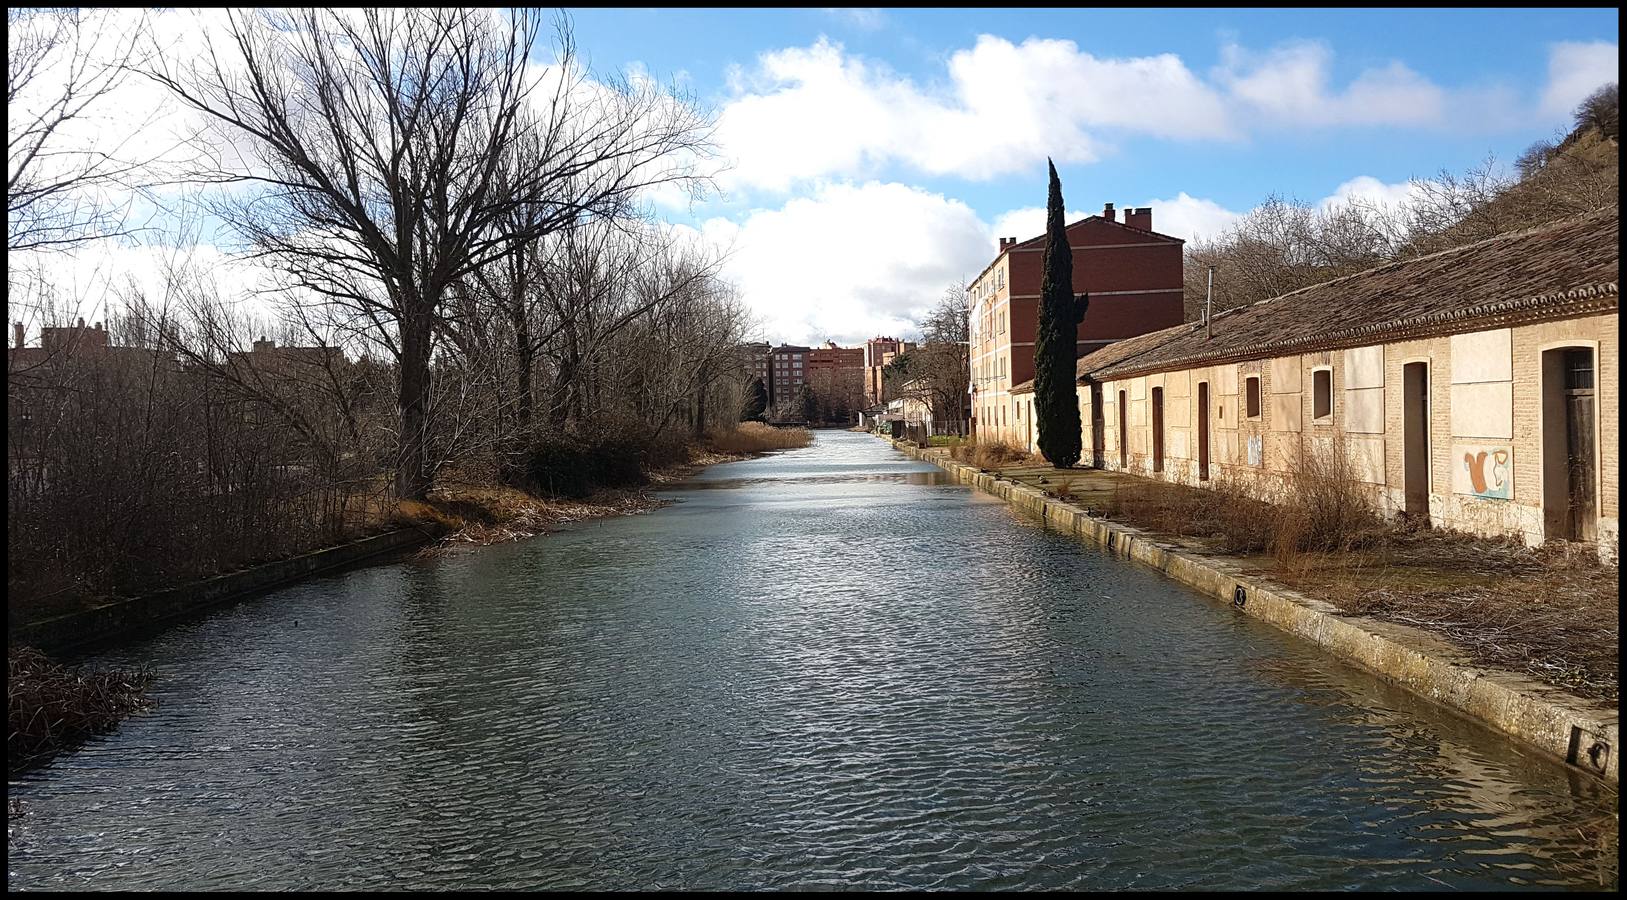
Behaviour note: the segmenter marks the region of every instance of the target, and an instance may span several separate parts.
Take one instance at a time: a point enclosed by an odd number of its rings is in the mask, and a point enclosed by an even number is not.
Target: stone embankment
[[[15,646],[31,646],[52,654],[121,636],[212,606],[268,590],[307,577],[389,553],[419,546],[440,536],[440,529],[425,527],[408,527],[352,542],[256,566],[144,596],[116,600],[97,607],[10,627],[9,643]]]

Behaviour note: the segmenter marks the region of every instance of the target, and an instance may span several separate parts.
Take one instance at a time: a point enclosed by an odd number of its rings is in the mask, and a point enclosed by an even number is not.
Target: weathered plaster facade
[[[1433,524],[1483,534],[1512,534],[1536,545],[1545,539],[1542,352],[1569,347],[1593,349],[1597,367],[1597,532],[1603,553],[1615,555],[1619,531],[1619,354],[1616,315],[1593,316],[1449,336],[1214,365],[1101,382],[1104,466],[1196,486],[1226,477],[1252,482],[1265,495],[1283,482],[1308,447],[1342,448],[1358,480],[1370,486],[1382,510],[1396,514],[1405,509],[1404,365],[1422,362],[1428,371],[1428,516]],[[1503,467],[1511,496],[1505,499],[1477,494],[1465,458],[1487,447],[1504,448],[1509,455]],[[1199,478],[1198,385],[1209,386],[1209,478]],[[1331,372],[1331,414],[1315,417],[1312,374],[1321,368]],[[1150,396],[1160,390],[1164,406],[1161,466],[1155,458]],[[1246,380],[1258,377],[1263,401],[1259,416],[1246,416]],[[1091,390],[1080,388],[1084,446],[1091,447]],[[1123,432],[1117,407],[1121,393],[1128,404]],[[1024,435],[1030,452],[1037,450],[1031,433]],[[1121,444],[1126,445],[1125,466],[1119,464]],[[1031,405],[1031,393],[1018,398]]]

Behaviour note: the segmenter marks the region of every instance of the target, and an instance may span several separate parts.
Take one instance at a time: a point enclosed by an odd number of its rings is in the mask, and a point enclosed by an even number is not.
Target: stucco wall
[[[1409,363],[1427,364],[1429,437],[1428,508],[1433,524],[1484,534],[1510,534],[1536,545],[1546,538],[1543,511],[1542,352],[1569,345],[1596,349],[1596,386],[1598,531],[1601,555],[1614,559],[1618,548],[1619,432],[1619,351],[1615,315],[1605,314],[1537,324],[1218,365],[1102,382],[1105,466],[1118,470],[1120,442],[1128,443],[1127,469],[1152,476],[1150,387],[1165,389],[1164,479],[1198,485],[1197,408],[1200,383],[1210,389],[1210,482],[1223,477],[1244,481],[1265,496],[1280,488],[1307,447],[1343,448],[1355,479],[1371,486],[1376,501],[1387,514],[1404,509],[1404,367]],[[1314,416],[1315,373],[1325,368],[1331,375],[1331,416]],[[1246,386],[1250,377],[1260,378],[1260,415],[1246,416]],[[1084,447],[1091,447],[1089,387],[1080,388]],[[1128,436],[1119,435],[1117,401],[1120,390],[1128,399]]]

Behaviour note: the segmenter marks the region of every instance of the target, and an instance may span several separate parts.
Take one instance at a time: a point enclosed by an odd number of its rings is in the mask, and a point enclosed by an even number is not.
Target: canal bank
[[[7,643],[56,654],[135,634],[212,607],[263,593],[287,584],[425,545],[445,533],[438,526],[426,525],[401,528],[366,538],[254,566],[142,596],[116,599],[94,607],[10,627]]]
[[[988,493],[1043,519],[1047,524],[1100,546],[1118,556],[1146,564],[1242,612],[1318,644],[1343,660],[1355,663],[1393,683],[1532,746],[1548,756],[1612,784],[1619,784],[1619,711],[1520,676],[1466,664],[1464,654],[1427,632],[1400,624],[1343,615],[1334,606],[1243,571],[1242,561],[1206,554],[1201,556],[1158,539],[1159,535],[1089,515],[1083,507],[952,459],[946,451],[923,449],[906,442],[886,439],[899,452],[943,469],[958,482]]]

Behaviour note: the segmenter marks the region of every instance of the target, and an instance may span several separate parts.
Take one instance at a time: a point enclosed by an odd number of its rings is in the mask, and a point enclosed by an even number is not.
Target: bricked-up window
[[[1313,372],[1313,418],[1319,419],[1332,417],[1332,374],[1330,369],[1318,369]]]
[[[1260,378],[1256,376],[1246,377],[1246,417],[1251,418],[1258,418],[1261,414]]]

